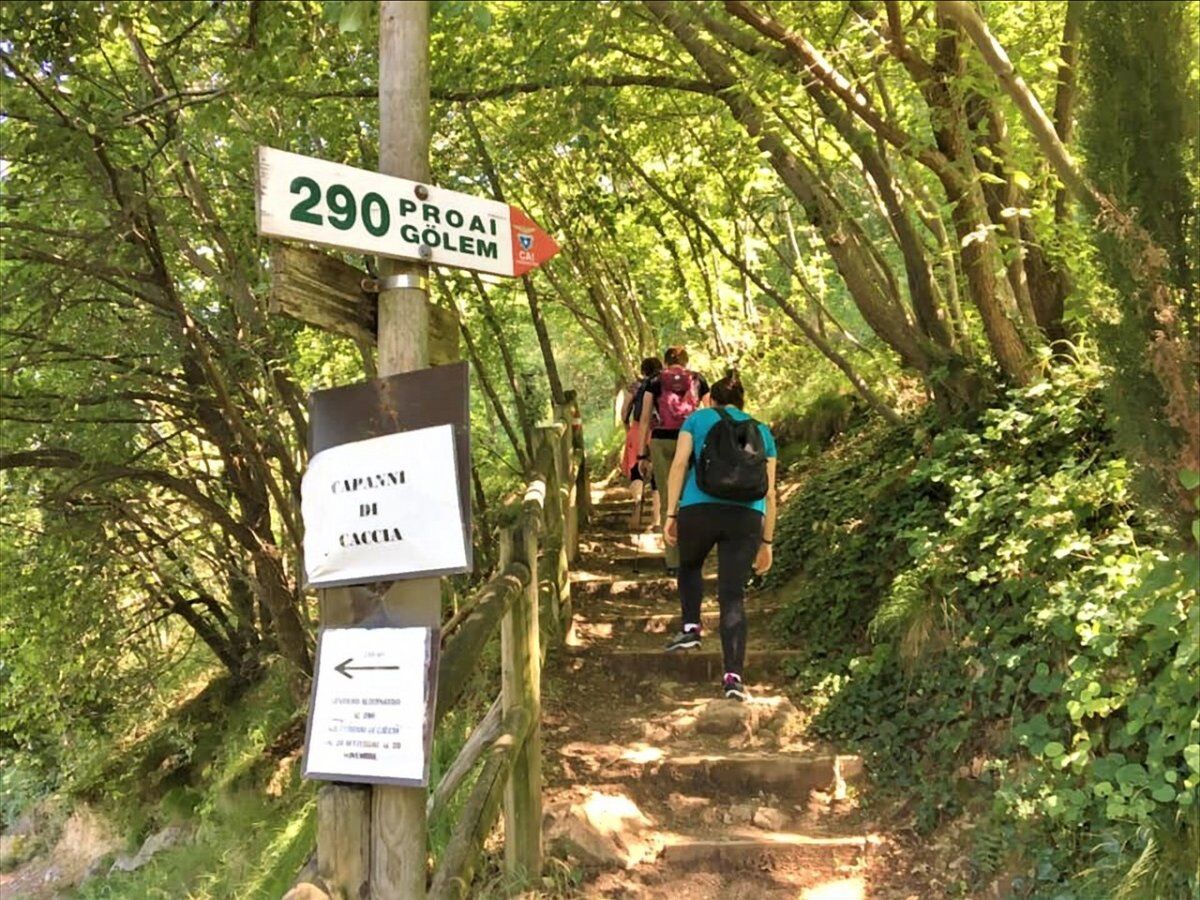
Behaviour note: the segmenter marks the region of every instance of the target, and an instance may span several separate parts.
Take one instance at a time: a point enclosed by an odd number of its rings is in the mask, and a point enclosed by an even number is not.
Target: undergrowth
[[[1200,780],[1200,610],[1195,589],[1200,577],[1194,540],[1187,545],[1136,504],[1130,468],[1114,448],[1102,409],[1100,373],[1083,365],[1057,370],[1053,380],[1011,393],[973,419],[939,426],[931,414],[899,427],[862,430],[797,472],[802,486],[781,516],[776,538],[777,566],[769,581],[790,601],[776,625],[804,650],[795,675],[813,710],[813,732],[861,751],[885,796],[907,798],[919,828],[926,831],[967,815],[975,840],[961,888],[968,892],[1003,876],[1017,896],[1062,898],[1195,896],[1200,832],[1195,794]]]
[[[167,825],[182,825],[190,835],[181,845],[154,856],[146,866],[132,873],[115,873],[86,882],[72,895],[81,898],[191,898],[195,900],[275,900],[287,891],[316,845],[316,785],[300,778],[304,710],[298,709],[287,683],[286,667],[278,661],[264,680],[244,692],[230,690],[220,677],[122,757],[96,763],[97,776],[80,785],[79,799],[93,798],[128,837],[128,852],[133,853],[146,836]],[[488,676],[494,685],[499,663],[494,641],[487,649],[465,698],[440,724],[431,756],[431,783],[435,785],[457,755],[471,729],[486,709]],[[430,850],[436,855],[442,851],[469,795],[472,779],[465,781],[430,830]]]
[[[247,690],[233,689],[220,677],[123,755],[96,763],[96,778],[79,783],[76,797],[92,797],[127,837],[127,851],[133,853],[146,836],[168,825],[182,826],[190,836],[182,843],[153,857],[142,869],[87,881],[72,895],[82,898],[277,898],[285,892],[311,850],[315,837],[315,795],[311,785],[300,780],[298,752],[304,734],[283,664],[270,667],[265,678]]]

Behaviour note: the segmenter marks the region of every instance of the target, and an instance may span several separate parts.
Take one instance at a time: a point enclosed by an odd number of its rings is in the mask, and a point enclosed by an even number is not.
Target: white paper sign
[[[302,513],[305,529],[304,560],[308,587],[329,587],[420,575],[440,575],[467,570],[466,537],[462,519],[452,425],[442,425],[333,446],[313,456],[302,482]]]
[[[329,628],[321,632],[305,756],[304,777],[329,780],[424,784],[427,780],[426,724],[430,698],[429,678],[433,633],[430,628],[407,627],[403,628]]]

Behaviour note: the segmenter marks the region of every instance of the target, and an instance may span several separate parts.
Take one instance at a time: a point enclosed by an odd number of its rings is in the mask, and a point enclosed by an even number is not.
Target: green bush
[[[778,443],[782,445],[801,444],[811,452],[818,452],[827,448],[864,415],[865,407],[858,395],[836,391],[825,391],[817,396],[799,415],[787,416],[775,425],[773,430]]]
[[[1004,866],[1020,895],[1089,898],[1125,891],[1128,896],[1191,897],[1197,886],[1197,787],[1200,783],[1200,609],[1195,601],[1200,572],[1195,554],[1171,552],[1171,536],[1133,502],[1129,466],[1114,450],[1099,402],[1101,387],[1097,374],[1078,367],[1010,396],[975,419],[934,432],[932,420],[860,436],[837,457],[813,468],[781,519],[777,540],[791,604],[779,623],[787,630],[829,634],[825,659],[810,657],[798,674],[814,701],[816,733],[859,748],[879,782],[912,796],[920,825],[929,829],[968,808],[979,820],[972,880],[984,883]]]
[[[918,528],[934,521],[939,492],[908,483],[908,474],[917,462],[912,427],[867,429],[848,437],[836,450],[801,465],[791,474],[804,485],[781,511],[775,539],[775,564],[763,583],[766,588],[777,588],[797,579],[799,596],[778,619],[779,627],[796,634],[819,633],[826,636],[826,646],[842,650],[862,642],[878,601],[907,556],[900,534],[907,528]]]

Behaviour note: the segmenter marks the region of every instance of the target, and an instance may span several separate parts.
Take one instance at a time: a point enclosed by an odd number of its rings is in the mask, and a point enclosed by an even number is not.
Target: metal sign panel
[[[323,629],[318,642],[316,667],[306,737],[303,774],[308,779],[420,786],[427,784],[435,693],[437,639],[433,629],[418,627],[352,627]]]
[[[437,264],[498,275],[519,276],[547,261],[558,252],[558,244],[522,211],[510,205],[404,179],[265,147],[258,147],[257,230],[266,236],[301,240],[349,250]]]
[[[431,577],[472,570],[468,364],[461,362],[311,393],[309,399],[309,467],[302,486],[306,586],[324,588],[406,578]]]

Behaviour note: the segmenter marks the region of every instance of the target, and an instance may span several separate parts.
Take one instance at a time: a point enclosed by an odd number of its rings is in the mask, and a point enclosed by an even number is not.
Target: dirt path
[[[584,868],[582,896],[601,897],[838,900],[897,895],[874,890],[872,873],[881,857],[879,840],[869,834],[855,803],[855,783],[862,769],[859,759],[807,740],[804,721],[781,688],[787,648],[772,645],[766,634],[770,598],[753,598],[747,603],[750,622],[746,682],[754,698],[745,705],[719,697],[721,664],[715,601],[706,590],[703,647],[669,654],[662,647],[679,622],[673,582],[665,576],[655,534],[632,535],[626,521],[632,505],[623,490],[596,492],[593,522],[573,573],[574,628],[566,652],[556,654],[545,679],[543,719],[547,850]]]

